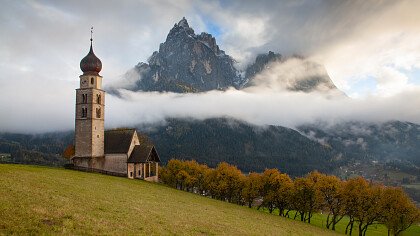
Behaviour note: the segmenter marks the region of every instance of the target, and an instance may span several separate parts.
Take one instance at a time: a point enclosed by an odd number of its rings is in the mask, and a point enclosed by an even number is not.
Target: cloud
[[[420,2],[407,0],[397,1],[365,1],[361,0],[345,1],[322,1],[303,0],[299,1],[266,1],[262,3],[258,1],[244,1],[232,2],[228,4],[216,3],[201,5],[221,27],[225,33],[221,38],[220,42],[227,52],[240,60],[239,68],[243,68],[255,59],[255,54],[262,53],[272,50],[288,55],[295,54],[301,54],[324,65],[336,85],[350,95],[366,96],[374,94],[388,95],[390,91],[381,87],[388,82],[380,76],[391,69],[395,71],[420,69],[420,26],[420,16],[418,12]],[[360,92],[356,84],[374,77],[379,87]],[[405,88],[398,86],[392,91],[397,94]],[[399,78],[386,77],[392,80]]]
[[[330,122],[356,121],[375,122],[383,122],[391,120],[399,120],[420,123],[420,112],[411,108],[420,105],[418,94],[420,89],[396,95],[390,98],[368,98],[357,100],[344,98],[338,99],[328,99],[324,95],[315,93],[278,93],[274,92],[252,93],[234,90],[229,90],[224,92],[216,91],[199,94],[147,93],[136,93],[121,89],[122,98],[113,97],[108,106],[111,118],[114,122],[108,123],[114,127],[119,126],[122,118],[124,124],[133,125],[140,123],[151,123],[163,120],[168,117],[201,119],[226,116],[244,120],[259,125],[271,124],[292,127],[305,123],[309,123],[319,120]],[[413,101],[401,107],[401,101]]]
[[[242,68],[255,59],[255,55],[270,50],[289,55],[298,53],[324,65],[331,78],[338,87],[357,99],[326,98],[323,94],[292,93],[283,91],[286,78],[278,76],[278,71],[272,70],[261,75],[260,82],[255,88],[245,91],[229,90],[225,92],[214,92],[182,95],[169,93],[133,93],[122,89],[123,99],[107,95],[107,126],[125,126],[138,123],[158,121],[170,116],[203,118],[219,116],[229,116],[246,120],[258,124],[275,124],[289,126],[318,119],[336,120],[349,119],[380,121],[395,119],[419,123],[419,85],[413,82],[412,71],[420,70],[420,16],[418,12],[420,2],[405,0],[398,1],[330,0],[270,1],[197,1],[187,0],[175,1],[96,1],[92,0],[74,1],[23,0],[3,2],[0,12],[0,125],[1,131],[35,132],[72,129],[74,122],[74,90],[77,86],[80,60],[88,51],[90,26],[95,26],[94,41],[95,52],[102,61],[104,82],[112,84],[139,62],[146,60],[165,38],[172,25],[186,15],[191,26],[198,32],[207,30],[206,22],[213,22],[221,32],[217,40],[223,49],[236,58]],[[362,92],[355,85],[368,79],[374,80],[375,86]],[[130,89],[130,81],[124,87]]]
[[[129,127],[141,124],[163,122],[168,118],[188,118],[203,119],[217,117],[230,117],[242,120],[258,125],[265,125],[269,124],[285,126],[293,128],[298,125],[318,121],[333,123],[348,121],[381,122],[392,120],[410,121],[416,123],[420,123],[420,110],[413,108],[420,107],[419,87],[408,88],[403,92],[386,97],[374,96],[361,99],[353,99],[340,95],[314,91],[310,93],[294,92],[257,83],[254,87],[244,90],[211,91],[206,93],[188,94],[149,92],[134,92],[124,89],[119,90],[120,97],[106,94],[106,127]],[[4,89],[0,95],[0,130],[16,132],[38,132],[74,129],[74,90],[78,85],[76,81],[70,83],[65,81],[40,79],[10,81],[0,84]],[[297,78],[304,77],[304,72],[289,73],[290,67],[282,63],[272,64],[274,73],[262,73],[260,76],[270,80],[270,76],[280,79],[277,73],[281,74],[285,71],[288,79],[293,79],[290,74],[295,74]],[[297,64],[295,68],[303,68]]]

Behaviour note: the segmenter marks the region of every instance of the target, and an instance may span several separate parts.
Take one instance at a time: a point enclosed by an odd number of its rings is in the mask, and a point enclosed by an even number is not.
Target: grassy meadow
[[[157,184],[142,181],[91,173],[87,173],[63,169],[22,165],[0,164],[0,234],[49,234],[94,235],[102,234],[109,235],[261,235],[336,235],[337,233],[308,224],[259,211],[181,191]]]
[[[379,224],[372,224],[368,229],[366,235],[369,236],[387,236],[387,229],[385,225]],[[315,213],[311,220],[311,224],[320,227],[325,228],[327,218],[326,214]],[[420,236],[420,225],[413,225],[408,229],[399,235],[406,236]],[[349,217],[344,217],[336,226],[336,232],[344,234],[345,233],[345,229],[349,221]],[[358,228],[357,221],[354,226],[352,235],[358,235]],[[268,213],[268,209],[261,209],[261,211]],[[290,212],[291,217],[293,218],[295,212]],[[278,214],[277,208],[272,214]],[[295,219],[298,220],[299,216]]]

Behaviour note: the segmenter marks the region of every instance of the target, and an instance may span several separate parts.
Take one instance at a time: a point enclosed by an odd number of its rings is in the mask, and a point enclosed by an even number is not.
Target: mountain
[[[282,171],[294,176],[302,175],[314,169],[327,173],[331,173],[343,166],[357,162],[366,164],[377,161],[381,163],[388,163],[407,173],[420,177],[420,126],[412,123],[395,121],[378,124],[374,123],[350,122],[333,125],[323,124],[309,124],[300,126],[295,130],[279,126],[255,126],[242,121],[225,118],[215,118],[202,120],[168,119],[166,123],[138,127],[139,131],[148,136],[155,145],[164,163],[172,158],[191,159],[213,166],[223,161],[236,165],[244,172],[253,171],[262,171],[266,168],[278,168]],[[31,164],[62,165],[65,161],[61,155],[66,146],[73,142],[73,132],[59,132],[35,135],[0,133],[0,153],[10,154],[12,161]]]
[[[283,64],[298,60],[298,68],[301,72],[292,75],[304,75],[290,78],[290,72],[274,73],[287,90],[309,92],[316,90],[326,91],[333,90],[338,90],[331,80],[323,66],[298,56],[284,58],[280,55],[270,51],[266,54],[257,55],[255,62],[250,65],[243,72],[235,68],[235,60],[219,48],[214,37],[207,33],[196,34],[185,18],[175,24],[168,34],[165,42],[160,44],[159,50],[154,52],[149,58],[147,63],[141,62],[123,76],[122,81],[107,88],[108,92],[117,93],[117,88],[123,88],[135,91],[166,91],[180,93],[200,92],[214,90],[222,90],[232,87],[238,89],[255,85],[260,80],[255,76],[267,70],[273,63]]]
[[[220,162],[224,161],[236,165],[244,172],[253,171],[262,172],[266,168],[276,168],[294,176],[303,175],[315,169],[325,172],[329,172],[335,167],[340,165],[341,161],[336,161],[335,151],[328,147],[310,139],[291,129],[279,126],[269,126],[261,127],[248,124],[237,120],[224,118],[215,118],[201,121],[195,120],[168,119],[166,125],[150,128],[138,127],[146,133],[155,144],[160,155],[165,161],[169,158],[188,159],[193,159],[211,166],[215,166]]]
[[[266,54],[261,54],[257,56],[255,62],[247,67],[245,75],[245,80],[244,87],[249,87],[257,85],[268,86],[276,89],[280,88],[285,90],[297,92],[297,91],[308,92],[318,91],[321,92],[334,92],[337,94],[344,95],[344,93],[335,86],[328,74],[324,66],[299,56],[284,57],[280,54],[270,51]],[[258,76],[264,73],[268,74],[263,76]]]
[[[278,168],[282,171],[296,176],[301,175],[316,169],[327,173],[342,162],[334,161],[335,152],[330,148],[302,135],[294,130],[278,126],[259,127],[236,120],[224,118],[201,120],[168,119],[165,125],[146,126],[139,126],[138,130],[147,136],[155,145],[164,164],[171,158],[188,159],[194,159],[201,163],[205,163],[213,167],[224,161],[236,165],[245,172],[252,171],[262,172],[266,168]],[[73,142],[74,132],[63,132],[38,135],[10,134],[0,134],[0,153],[6,153],[11,155],[11,161],[20,163],[50,165],[61,165],[67,162],[61,156],[66,146]]]
[[[393,121],[382,123],[370,123],[353,121],[333,125],[325,124],[319,124],[303,125],[297,128],[300,132],[310,138],[330,147],[346,156],[348,159],[365,160],[374,160],[383,162],[397,160],[407,161],[415,165],[420,169],[420,125],[408,122]]]
[[[214,37],[210,34],[204,32],[198,35],[195,34],[193,29],[189,26],[187,21],[184,17],[179,23],[175,24],[168,34],[165,42],[160,44],[159,51],[155,51],[148,60],[148,63],[140,63],[133,68],[140,78],[136,82],[133,90],[154,91],[169,91],[181,93],[188,92],[196,92],[207,91],[217,89],[224,89],[230,87],[239,87],[241,78],[234,67],[235,61],[222,50],[220,50]]]
[[[53,132],[55,133],[35,134],[24,134],[0,133],[0,155],[0,162],[8,162],[10,161],[20,163],[56,166],[61,166],[68,162],[62,157],[63,150],[69,145],[73,143],[74,133],[72,132]]]

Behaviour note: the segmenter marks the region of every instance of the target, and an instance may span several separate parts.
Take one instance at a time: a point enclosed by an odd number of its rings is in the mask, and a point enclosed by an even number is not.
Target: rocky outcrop
[[[184,93],[185,92],[196,92],[207,91],[217,89],[225,89],[229,87],[238,87],[241,78],[234,67],[235,61],[222,50],[218,46],[215,39],[211,34],[203,33],[196,35],[191,27],[190,28],[187,21],[184,17],[179,23],[175,24],[168,34],[165,42],[160,44],[159,51],[155,51],[149,59],[147,63],[140,63],[134,68],[139,74],[140,78],[136,83],[134,90],[153,91],[168,91]]]
[[[255,62],[250,65],[243,72],[234,68],[235,60],[219,48],[214,37],[207,33],[196,34],[184,17],[182,20],[175,24],[168,34],[165,42],[160,44],[159,50],[154,52],[149,58],[147,63],[141,62],[125,74],[123,82],[107,88],[107,92],[116,93],[118,88],[125,88],[134,91],[165,91],[181,93],[190,93],[214,90],[224,90],[230,87],[238,89],[252,86],[260,82],[266,83],[271,81],[257,81],[256,76],[263,73],[273,65],[281,64],[293,59],[303,60],[298,69],[303,71],[303,78],[292,78],[288,72],[273,72],[277,80],[276,85],[291,91],[311,92],[315,90],[323,91],[338,90],[333,83],[322,65],[311,62],[299,57],[291,57],[285,58],[281,55],[271,51],[266,54],[257,55]]]

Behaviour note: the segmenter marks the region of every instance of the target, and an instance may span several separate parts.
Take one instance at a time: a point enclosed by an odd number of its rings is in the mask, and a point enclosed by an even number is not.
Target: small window
[[[82,116],[80,117],[84,118],[87,117],[87,108],[82,108]]]
[[[87,103],[87,96],[89,95],[85,94],[82,94],[82,101],[83,99],[82,103]]]
[[[94,78],[92,76],[91,81],[92,86],[94,83]]]
[[[130,172],[130,177],[133,177],[133,172]]]
[[[101,118],[101,108],[96,108],[96,116],[97,118]]]
[[[99,94],[97,94],[97,103],[100,104],[101,104],[101,95]]]

